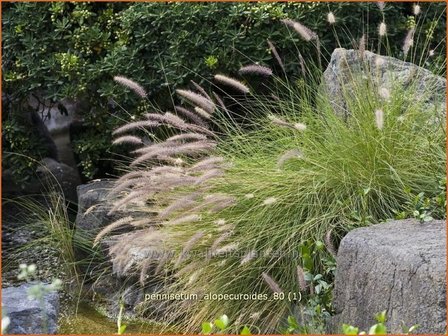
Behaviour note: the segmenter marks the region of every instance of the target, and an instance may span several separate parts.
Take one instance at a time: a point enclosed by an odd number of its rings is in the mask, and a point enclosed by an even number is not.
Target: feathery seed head
[[[263,201],[263,205],[269,205],[273,204],[277,202],[277,199],[274,197],[270,197],[268,198]]]
[[[385,23],[386,22],[381,22],[378,29],[379,36],[381,37],[385,36],[387,31],[387,27]]]
[[[294,126],[294,128],[300,131],[304,131],[306,129],[306,125],[302,123],[295,123]]]
[[[363,34],[359,41],[359,49],[360,57],[363,58],[364,56],[364,55],[366,48],[366,39],[364,34]]]
[[[379,94],[381,98],[387,101],[391,100],[390,99],[390,93],[388,89],[384,87],[383,87],[379,89]]]
[[[267,40],[268,45],[270,50],[272,54],[276,60],[278,64],[279,64],[283,71],[285,71],[285,68],[283,63],[273,43],[269,40]]]
[[[194,222],[201,221],[201,216],[196,214],[192,214],[190,215],[186,215],[175,219],[165,223],[167,225],[175,225],[189,223]]]
[[[246,194],[244,197],[247,199],[251,199],[254,198],[254,194],[252,193],[248,193],[250,194]]]
[[[232,243],[227,245],[226,245],[220,248],[213,252],[213,256],[229,253],[237,249],[239,245],[238,243]]]
[[[245,94],[249,93],[250,91],[248,87],[239,81],[235,79],[219,74],[218,74],[214,76],[215,80],[219,82]]]
[[[206,136],[202,134],[192,133],[185,133],[177,135],[171,137],[166,140],[166,142],[172,142],[190,140],[206,140],[207,138]]]
[[[227,231],[220,235],[213,243],[210,249],[211,253],[213,254],[216,250],[219,245],[233,234],[233,232],[231,231]]]
[[[303,156],[302,152],[297,149],[287,150],[283,155],[281,155],[277,162],[277,168],[282,168],[285,162],[291,159],[299,159],[303,157]]]
[[[189,90],[183,90],[177,89],[176,92],[177,94],[202,108],[210,114],[212,114],[215,108],[215,104],[212,101],[201,95]]]
[[[214,223],[217,225],[221,226],[226,224],[226,220],[221,218],[221,219],[216,220]]]
[[[206,111],[202,108],[197,106],[195,106],[194,109],[197,114],[202,117],[206,119],[210,119],[211,117],[211,115]]]
[[[375,112],[375,119],[377,128],[381,130],[383,128],[384,124],[384,113],[381,109],[377,109]]]
[[[256,258],[257,254],[255,250],[251,250],[243,257],[240,263],[240,265],[243,265],[249,262],[255,258]]]
[[[312,40],[314,40],[318,38],[317,34],[307,27],[300,23],[296,21],[294,21],[290,19],[284,19],[282,20],[281,20],[284,24],[294,29],[304,40],[308,42]]]
[[[178,267],[187,256],[188,254],[196,243],[200,239],[204,236],[204,233],[201,231],[199,231],[190,238],[184,247],[175,264],[176,267]]]
[[[404,53],[405,57],[409,51],[409,50],[413,45],[414,43],[413,36],[414,38],[415,28],[411,28],[408,32],[405,38],[402,49]]]
[[[262,277],[265,282],[270,288],[274,293],[279,293],[283,292],[279,285],[275,282],[273,278],[270,277],[267,273],[263,272],[262,275]]]
[[[128,124],[127,124],[116,129],[111,134],[116,135],[124,133],[128,131],[132,131],[138,129],[143,129],[147,127],[157,127],[161,125],[158,121],[143,120],[141,121],[132,122]]]
[[[385,60],[382,57],[378,56],[375,59],[375,63],[376,67],[380,67],[384,65],[385,64]]]
[[[326,234],[324,238],[324,242],[325,246],[330,254],[334,257],[336,257],[337,253],[337,251],[333,243],[332,238],[332,229],[330,229]]]
[[[116,139],[113,141],[113,145],[126,143],[138,145],[143,143],[140,137],[133,136],[127,135],[129,136],[123,136]]]
[[[133,217],[129,216],[122,218],[108,225],[98,233],[94,240],[94,245],[97,245],[98,243],[104,236],[118,228],[122,226],[130,223],[133,221]]]
[[[331,12],[330,11],[327,15],[327,20],[329,24],[335,24],[336,22],[336,20],[335,15]]]
[[[239,73],[240,75],[244,75],[249,74],[258,75],[268,77],[272,75],[273,74],[271,69],[267,67],[256,64],[251,65],[245,66],[239,69]]]
[[[118,83],[130,89],[136,93],[138,95],[144,99],[147,95],[143,87],[134,81],[128,78],[121,76],[114,76],[114,80]]]
[[[217,93],[213,92],[213,95],[221,108],[222,108],[223,111],[227,113],[228,112],[227,108],[224,103],[220,96]]]
[[[195,113],[183,107],[179,106],[175,106],[175,109],[176,113],[180,114],[186,117],[197,125],[205,127],[207,125],[206,124],[203,119],[202,119]]]
[[[274,124],[281,126],[290,128],[295,129],[295,127],[291,124],[273,115],[268,115],[268,119]]]
[[[202,87],[194,81],[192,79],[191,82],[193,85],[200,93],[201,94],[209,100],[211,100],[211,98],[207,93],[203,87]]]
[[[383,11],[385,7],[385,2],[381,1],[375,3],[377,4],[377,5],[381,12],[382,11]]]
[[[413,7],[413,14],[416,16],[420,14],[421,12],[421,6],[417,4],[416,3]]]
[[[307,291],[308,286],[307,285],[305,278],[305,273],[303,269],[300,265],[298,265],[296,270],[297,272],[297,277],[300,291],[304,291],[303,292]]]

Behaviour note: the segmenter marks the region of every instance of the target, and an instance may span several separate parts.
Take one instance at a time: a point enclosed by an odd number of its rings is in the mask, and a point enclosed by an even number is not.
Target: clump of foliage
[[[362,72],[353,74],[351,91],[344,93],[344,118],[324,91],[318,89],[321,73],[312,66],[305,64],[304,79],[295,82],[285,81],[270,69],[259,65],[241,68],[240,73],[247,74],[248,70],[268,87],[268,93],[257,97],[248,84],[222,74],[215,75],[216,90],[210,94],[199,86],[196,91],[177,90],[178,95],[195,109],[176,107],[174,113],[147,113],[142,121],[134,121],[114,130],[115,144],[131,146],[134,157],[130,164],[131,170],[119,179],[110,197],[114,202],[111,213],[123,208],[139,212],[112,223],[98,234],[96,243],[116,229],[129,226],[135,229],[119,239],[110,251],[118,273],[125,274],[135,267],[140,273],[142,286],[149,272],[154,279],[170,274],[171,279],[161,291],[188,293],[203,298],[208,293],[221,293],[236,296],[257,293],[263,297],[222,300],[187,300],[166,306],[166,319],[189,332],[195,331],[198,325],[226,312],[235,321],[232,332],[238,332],[242,326],[258,325],[262,333],[275,331],[279,326],[286,325],[288,316],[295,315],[302,332],[323,332],[322,320],[331,313],[331,286],[336,246],[341,237],[351,229],[396,218],[399,213],[412,214],[425,221],[429,213],[444,216],[440,210],[445,200],[439,188],[445,174],[445,128],[437,121],[438,107],[428,108],[415,92],[416,86],[383,88],[372,78],[362,78]],[[301,23],[285,19],[285,25],[292,28],[319,52],[319,35]],[[156,258],[151,253],[139,263],[132,257],[134,249],[143,250],[177,251]],[[365,40],[364,36],[359,43],[358,55],[364,68]],[[224,104],[218,93],[223,93],[223,85],[233,92],[225,97],[233,104]],[[136,82],[117,80],[137,92],[142,91]],[[410,56],[410,28],[402,57]],[[420,199],[436,200],[434,208]],[[238,113],[231,109],[238,105]]]
[[[10,109],[4,109],[3,122],[4,150],[21,153],[36,158],[46,155],[45,149],[29,136],[29,127],[19,117],[26,112],[23,102],[32,94],[39,97],[47,106],[56,105],[65,97],[84,101],[84,107],[78,111],[82,125],[74,136],[74,148],[79,158],[81,171],[88,178],[99,177],[112,170],[114,166],[110,159],[111,130],[130,116],[110,100],[116,100],[134,116],[139,118],[151,103],[165,108],[171,100],[173,88],[186,85],[193,78],[201,77],[205,87],[216,71],[234,73],[251,58],[280,70],[265,41],[271,39],[285,58],[296,54],[296,45],[306,55],[315,55],[316,51],[297,36],[285,33],[275,28],[277,22],[282,19],[299,20],[319,34],[323,50],[332,50],[338,44],[347,47],[352,45],[354,37],[361,36],[367,11],[369,24],[375,27],[383,20],[394,21],[394,26],[387,28],[391,54],[396,55],[400,53],[399,45],[404,37],[404,31],[417,21],[431,41],[431,48],[437,47],[436,57],[443,61],[445,44],[435,45],[445,33],[443,25],[437,25],[437,13],[442,4],[431,4],[417,20],[413,20],[411,4],[401,3],[388,4],[382,11],[372,3],[201,3],[194,4],[176,3],[107,3],[83,2],[35,3],[18,2],[2,4],[3,74],[3,92],[12,99],[14,106]],[[117,74],[131,77],[149,89],[149,100],[135,108],[135,98],[112,83],[111,78]],[[4,168],[13,167],[17,170],[17,177],[22,178],[35,167],[21,157],[5,156]],[[345,29],[337,44],[333,37],[333,29],[322,20],[322,11],[331,10],[338,18],[337,24]],[[299,73],[300,61],[294,60],[285,64],[287,76],[294,76]],[[374,45],[378,42],[374,36],[368,43]]]
[[[347,324],[343,324],[342,331],[345,335],[387,335],[387,328],[385,324],[386,320],[386,310],[374,316],[378,323],[370,327],[368,332],[359,331],[359,328]],[[220,334],[225,333],[230,324],[228,316],[224,315],[213,322],[206,322],[202,323],[202,334],[206,335],[215,334]],[[285,332],[281,333],[286,335],[293,334],[306,334],[307,332],[298,325],[296,320],[291,315],[288,319],[288,327]],[[418,329],[418,325],[414,325],[408,328],[403,326],[403,334],[409,334]],[[251,335],[251,330],[246,325],[239,334],[242,335]]]
[[[360,331],[359,328],[351,326],[352,325],[343,324],[342,328],[342,332],[346,335],[387,335],[386,318],[386,311],[382,311],[382,312],[377,314],[375,317],[378,323],[370,327],[368,332]],[[413,332],[418,329],[418,325],[414,325],[408,328],[408,327],[403,326],[403,334],[409,334]]]

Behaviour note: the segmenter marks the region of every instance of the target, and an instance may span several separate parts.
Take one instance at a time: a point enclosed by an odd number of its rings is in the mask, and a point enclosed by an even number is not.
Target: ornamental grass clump
[[[312,77],[309,67],[299,85],[282,79],[264,66],[245,66],[240,75],[259,75],[261,80],[270,80],[270,93],[258,96],[245,82],[222,75],[214,76],[217,82],[238,91],[238,100],[229,95],[225,97],[245,112],[244,126],[231,119],[232,111],[216,93],[209,95],[194,82],[195,91],[177,89],[177,94],[194,108],[175,107],[180,114],[151,112],[146,115],[147,120],[131,123],[132,127],[123,126],[115,131],[117,137],[133,136],[143,140],[132,143],[131,172],[118,179],[110,197],[114,202],[111,213],[131,209],[134,216],[115,223],[98,234],[97,240],[106,237],[112,241],[111,253],[116,273],[140,272],[140,280],[143,286],[148,275],[155,277],[161,272],[166,276],[160,292],[195,294],[199,296],[209,293],[226,294],[264,294],[267,300],[186,300],[164,305],[165,321],[178,326],[187,333],[194,333],[202,322],[226,313],[235,323],[235,332],[243,325],[257,325],[262,333],[275,332],[294,311],[319,297],[310,274],[315,271],[325,274],[325,260],[334,258],[338,242],[349,230],[395,218],[400,213],[412,213],[410,206],[418,193],[435,198],[445,174],[445,130],[443,124],[436,122],[437,107],[430,107],[421,99],[414,99],[418,85],[396,86],[383,89],[371,78],[362,75],[370,70],[364,58],[368,48],[365,36],[361,36],[357,55],[364,70],[352,75],[350,90],[343,90],[344,106],[336,106],[320,85],[321,72]],[[154,246],[173,253],[170,257],[155,259],[151,254],[139,261],[134,257],[136,250],[143,254]],[[283,21],[308,41],[320,41],[316,34],[297,22]],[[300,246],[309,242],[323,245],[305,262]],[[127,224],[134,230],[113,240],[112,230]],[[302,301],[291,301],[281,297],[281,293],[303,294]],[[331,303],[327,301],[320,303],[319,311],[331,314]],[[283,69],[284,63],[270,41],[268,46]],[[406,42],[405,58],[413,44]],[[387,34],[380,28],[379,34],[387,41]],[[361,78],[368,85],[359,85]],[[345,110],[342,118],[340,108]]]

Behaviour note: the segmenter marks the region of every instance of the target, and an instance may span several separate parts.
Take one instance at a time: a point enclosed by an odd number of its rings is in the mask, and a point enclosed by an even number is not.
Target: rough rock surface
[[[123,229],[114,230],[114,234],[100,242],[105,255],[109,254],[109,249],[116,244],[121,242],[125,243],[117,251],[127,258],[115,258],[115,254],[107,256],[110,263],[110,271],[100,275],[91,285],[91,289],[95,294],[101,305],[102,310],[110,317],[116,317],[120,308],[118,302],[123,301],[126,313],[132,316],[139,310],[139,306],[144,300],[144,292],[153,292],[157,286],[148,274],[146,278],[148,281],[143,288],[139,283],[140,274],[132,267],[136,264],[141,264],[144,259],[154,256],[156,258],[163,255],[162,244],[156,244],[159,240],[154,241],[146,239],[144,235],[133,232],[131,227],[123,225]],[[78,186],[78,211],[76,221],[76,228],[77,234],[82,234],[84,238],[92,240],[102,228],[121,218],[135,215],[132,210],[121,210],[111,215],[108,215],[114,201],[108,198],[109,191],[113,188],[115,180],[95,180],[87,184]],[[125,242],[126,238],[134,241],[134,246],[130,248]],[[155,271],[151,267],[147,273]],[[124,265],[119,260],[125,260]]]
[[[52,184],[58,192],[60,190],[64,193],[66,200],[75,203],[77,199],[76,194],[76,187],[81,183],[78,171],[71,167],[63,163],[57,161],[51,158],[44,158],[40,163],[36,171],[35,176],[32,176],[30,181],[24,186],[20,186],[14,183],[11,171],[6,169],[2,176],[2,195],[10,197],[12,196],[29,195],[39,194],[48,192]]]
[[[415,104],[417,100],[422,102],[428,111],[433,111],[443,119],[446,114],[446,79],[442,77],[438,76],[427,70],[414,64],[390,57],[375,54],[366,50],[362,59],[358,50],[347,50],[342,48],[338,48],[333,51],[330,62],[324,73],[323,84],[326,91],[337,113],[346,116],[346,97],[352,92],[354,87],[363,83],[359,81],[368,81],[374,90],[378,92],[380,88],[385,88],[391,92],[397,88],[410,90],[409,99],[411,103]]]
[[[107,214],[112,206],[106,202],[108,193],[114,184],[114,180],[108,180],[95,180],[87,184],[80,185],[77,187],[78,201],[78,211],[76,219],[76,227],[88,232],[95,234],[106,225],[112,221]]]
[[[340,333],[342,323],[350,324],[365,330],[375,323],[374,315],[387,309],[388,333],[402,333],[402,325],[408,327],[419,323],[418,333],[446,333],[446,223],[438,219],[423,224],[413,219],[393,221],[351,231],[343,238],[338,252],[334,296],[334,307],[337,315],[330,320],[329,333]]]
[[[55,334],[57,331],[57,325],[59,309],[59,294],[55,292],[48,293],[43,299],[44,303],[43,305],[37,300],[28,298],[27,291],[33,284],[25,284],[18,287],[10,287],[2,289],[2,309],[3,313],[10,318],[10,323],[6,332],[8,334]]]

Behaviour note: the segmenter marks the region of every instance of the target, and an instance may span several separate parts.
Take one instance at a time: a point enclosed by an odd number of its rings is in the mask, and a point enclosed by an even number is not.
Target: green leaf
[[[240,335],[251,335],[251,333],[250,329],[246,326],[244,326],[240,333]]]
[[[127,325],[123,324],[122,324],[119,329],[118,332],[119,335],[125,334],[124,333],[127,327]]]
[[[229,325],[229,320],[227,316],[228,315],[222,315],[219,319],[215,320],[214,324],[222,331]]]
[[[375,325],[370,328],[368,334],[371,335],[383,335],[387,334],[387,329],[385,325],[381,323]]]
[[[359,329],[355,327],[345,324],[342,325],[342,330],[345,335],[358,335],[359,331]]]
[[[385,323],[387,319],[387,315],[386,317],[387,312],[388,311],[384,310],[383,311],[377,314],[376,314],[375,318],[377,322],[381,323]]]
[[[211,334],[213,328],[213,324],[209,322],[206,322],[202,323],[202,334],[207,335]]]
[[[288,316],[287,322],[289,327],[294,329],[298,329],[299,327],[298,323],[294,316]]]
[[[419,325],[414,325],[410,327],[407,332],[410,333],[418,329]]]

